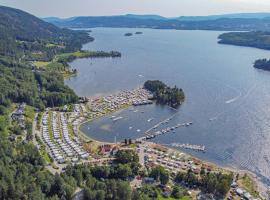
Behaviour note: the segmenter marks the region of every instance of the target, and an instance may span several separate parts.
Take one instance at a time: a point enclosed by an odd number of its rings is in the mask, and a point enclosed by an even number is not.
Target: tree
[[[165,168],[161,166],[156,166],[158,167],[153,168],[149,175],[149,176],[154,178],[156,181],[160,181],[162,183],[160,184],[166,185],[169,181],[169,174],[165,169]]]
[[[103,190],[98,190],[96,193],[96,200],[105,200],[105,191]]]
[[[185,193],[184,189],[181,188],[175,185],[173,188],[171,195],[173,198],[178,199],[184,196],[184,191]]]
[[[118,183],[117,181],[117,197],[114,199],[125,200],[123,199],[127,200],[131,200],[132,192],[132,191],[128,182],[119,181]]]
[[[91,171],[93,176],[98,179],[103,178],[108,178],[108,177],[110,173],[110,169],[106,166],[98,166],[91,169]]]
[[[116,154],[115,156],[116,160],[115,160],[117,163],[126,164],[134,162],[138,162],[139,160],[138,154],[133,150],[119,150]]]
[[[130,166],[126,164],[122,165],[124,164],[120,164],[116,166],[114,170],[114,177],[117,178],[124,179],[122,180],[126,179],[132,175],[132,171],[130,167],[128,167]]]

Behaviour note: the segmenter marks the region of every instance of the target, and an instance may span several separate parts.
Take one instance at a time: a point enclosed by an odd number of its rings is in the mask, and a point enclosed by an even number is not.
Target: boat
[[[152,118],[150,118],[146,121],[150,122],[154,119]]]
[[[141,132],[141,130],[139,129],[137,129],[137,132]]]
[[[119,116],[121,117],[114,118],[113,121],[117,121],[123,118],[124,117]]]

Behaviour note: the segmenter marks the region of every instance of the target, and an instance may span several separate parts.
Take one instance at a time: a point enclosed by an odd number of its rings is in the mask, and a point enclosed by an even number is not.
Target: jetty
[[[133,106],[137,106],[146,105],[153,104],[153,101],[151,100],[141,100],[137,101],[139,100],[134,100],[132,104]]]
[[[197,151],[206,152],[206,147],[203,145],[196,145],[188,144],[188,143],[186,144],[172,143],[171,146],[181,148],[193,150]]]
[[[175,130],[181,127],[187,127],[193,124],[193,122],[188,122],[184,123],[180,123],[174,126],[165,128],[161,130],[156,131],[152,133],[151,134],[149,130],[157,129],[158,125],[156,125],[150,129],[145,132],[146,136],[141,137],[136,139],[136,141],[141,141],[150,140],[160,135],[171,133],[175,133]],[[161,122],[158,124],[163,123],[165,123],[163,122],[165,121]]]
[[[174,114],[168,118],[156,124],[145,132],[146,135],[150,134],[148,133],[155,129],[157,129],[160,125],[169,123],[169,121],[175,117],[178,113],[176,113]]]

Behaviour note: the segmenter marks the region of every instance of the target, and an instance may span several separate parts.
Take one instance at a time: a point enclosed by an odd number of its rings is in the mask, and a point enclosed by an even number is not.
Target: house
[[[247,193],[244,193],[243,197],[244,195],[244,199],[248,200],[252,200],[253,199],[250,193],[246,192]]]
[[[112,145],[106,144],[104,144],[100,146],[100,150],[102,154],[110,153],[112,150]]]
[[[145,177],[143,180],[144,183],[149,184],[154,184],[155,183],[155,179],[151,177]]]
[[[244,192],[242,189],[238,188],[236,190],[237,195],[242,196]]]
[[[119,147],[116,146],[112,148],[111,153],[114,157],[119,150]]]

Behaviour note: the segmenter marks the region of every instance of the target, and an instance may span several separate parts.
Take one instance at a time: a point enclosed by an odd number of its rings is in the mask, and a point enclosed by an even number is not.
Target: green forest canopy
[[[162,82],[158,80],[149,80],[144,83],[144,88],[152,92],[154,96],[154,98],[157,102],[158,103],[162,104],[166,104],[174,108],[177,108],[184,100],[185,96],[183,90],[176,87],[176,86],[172,88],[168,86]]]

